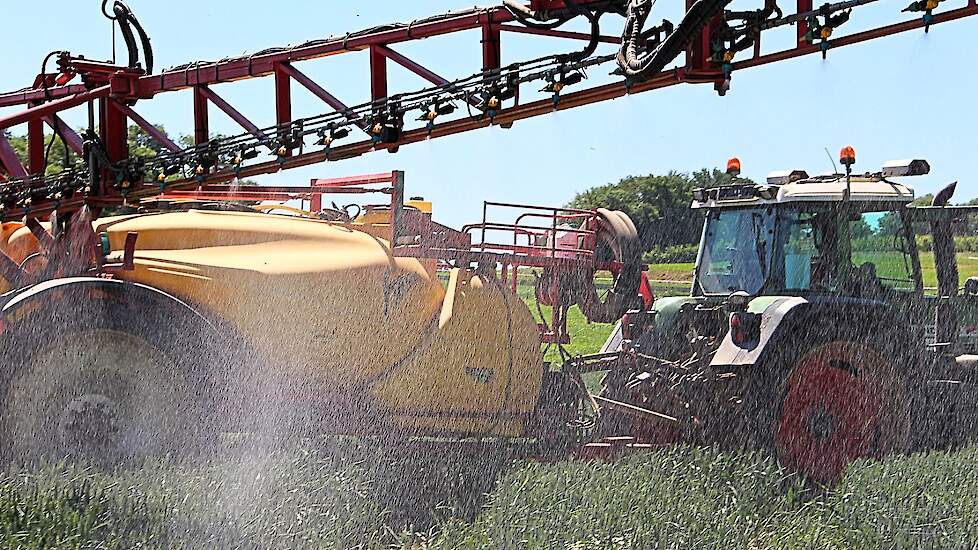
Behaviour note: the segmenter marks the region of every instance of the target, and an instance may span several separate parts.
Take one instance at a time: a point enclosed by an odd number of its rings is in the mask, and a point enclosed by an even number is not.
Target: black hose
[[[783,13],[778,5],[776,0],[765,0],[765,5],[762,9],[754,11],[737,11],[727,12],[724,17],[728,20],[741,20],[759,22],[770,18],[772,15],[777,14],[776,20],[783,17]]]
[[[570,13],[553,21],[541,22],[541,15],[521,4],[516,0],[504,0],[503,4],[519,23],[529,28],[541,30],[554,30],[580,15],[586,17],[590,23],[590,37],[588,45],[581,51],[557,56],[559,62],[577,62],[589,58],[596,52],[600,42],[600,19],[607,11],[600,9],[592,11],[578,4],[573,0],[566,0],[567,11]]]
[[[142,48],[146,66],[145,70],[146,74],[152,74],[154,65],[154,57],[150,39],[148,35],[133,13],[129,11],[128,18],[138,34]]]
[[[117,0],[112,8],[115,15],[115,20],[118,24],[127,48],[128,54],[128,67],[136,67],[139,63],[139,55],[138,46],[128,16],[128,8]]]
[[[40,76],[41,74],[41,83],[43,91],[45,95],[45,100],[50,102],[51,98],[48,82],[46,76],[46,66],[48,62],[53,56],[62,54],[62,51],[53,51],[46,55],[42,62]]]
[[[640,41],[646,21],[651,12],[653,0],[632,0],[629,7],[622,39],[622,44],[617,57],[619,66],[627,78],[638,80],[647,78],[663,70],[665,66],[683,52],[702,30],[711,18],[719,14],[733,0],[697,0],[689,9],[676,29],[670,34],[650,52],[640,53]]]
[[[42,173],[46,172],[51,149],[57,137],[61,137],[65,149],[64,168],[68,168],[69,153],[67,147],[67,143],[60,134],[59,126],[59,118],[56,116],[52,116],[52,122],[54,134],[51,140],[45,148],[43,159]],[[64,53],[60,51],[54,51],[47,54],[42,62],[40,75],[42,87],[47,101],[51,101],[51,97],[46,74],[46,66],[51,57]]]
[[[139,67],[139,54],[141,46],[145,60],[145,72],[150,75],[153,71],[154,57],[150,40],[144,29],[129,7],[120,0],[114,0],[111,14],[105,10],[110,0],[103,0],[101,8],[104,16],[118,24],[128,51],[128,67]]]

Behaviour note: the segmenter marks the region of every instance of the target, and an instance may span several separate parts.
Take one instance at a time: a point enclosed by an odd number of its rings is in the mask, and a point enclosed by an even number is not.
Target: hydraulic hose
[[[725,18],[728,20],[749,20],[757,22],[766,20],[776,14],[776,19],[781,19],[783,16],[783,12],[777,4],[777,0],[765,0],[765,4],[762,9],[754,11],[735,11],[727,12]]]
[[[145,70],[147,74],[153,73],[154,58],[150,40],[144,29],[129,7],[120,0],[114,0],[111,14],[105,10],[109,0],[103,0],[102,7],[103,15],[112,20],[117,22],[126,44],[128,55],[128,67],[135,67],[139,65],[139,53],[141,45],[145,60]],[[137,33],[139,42],[137,43]]]
[[[594,282],[594,271],[581,273],[576,285],[578,293],[577,302],[582,312],[589,321],[603,323],[613,323],[622,317],[626,312],[640,304],[639,289],[641,281],[642,267],[637,231],[634,224],[628,216],[621,212],[597,209],[599,220],[597,237],[609,249],[622,266],[615,278],[613,286],[607,293],[603,300],[599,297]]]
[[[689,9],[676,29],[670,34],[650,52],[640,53],[643,30],[655,0],[630,0],[621,45],[617,58],[619,66],[626,77],[636,80],[645,79],[663,70],[665,66],[683,52],[688,45],[713,17],[719,14],[733,0],[697,0]]]
[[[544,22],[540,22],[540,15],[533,11],[516,0],[504,0],[503,4],[521,24],[530,28],[541,30],[553,30],[573,19],[577,15],[565,16],[554,21]]]
[[[572,0],[566,0],[567,9],[560,11],[568,14],[562,14],[552,21],[546,21],[546,15],[531,10],[516,0],[504,0],[503,4],[519,23],[529,28],[541,30],[554,30],[575,18],[579,16],[585,16],[590,22],[590,37],[588,45],[581,51],[559,56],[561,61],[574,63],[585,59],[591,56],[596,52],[600,42],[600,19],[607,11],[602,8],[593,11],[578,4]]]

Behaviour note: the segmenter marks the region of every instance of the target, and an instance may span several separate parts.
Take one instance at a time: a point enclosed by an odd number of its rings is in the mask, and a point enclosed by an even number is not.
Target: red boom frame
[[[274,80],[276,121],[285,126],[292,121],[291,87],[296,82],[336,111],[345,111],[347,105],[298,69],[296,63],[359,50],[369,50],[371,94],[378,103],[389,95],[387,76],[388,59],[439,86],[449,81],[392,49],[395,44],[480,28],[482,39],[481,70],[500,69],[502,34],[510,32],[578,40],[590,39],[588,34],[554,30],[542,30],[513,24],[514,16],[505,8],[495,7],[436,18],[410,25],[392,26],[379,30],[221,62],[199,64],[148,76],[131,69],[94,64],[95,77],[89,76],[87,85],[56,86],[53,75],[40,75],[32,89],[0,95],[0,107],[26,105],[23,111],[0,118],[0,131],[26,123],[29,149],[27,167],[21,164],[9,143],[0,132],[0,166],[12,178],[44,173],[44,125],[56,127],[72,150],[82,153],[82,139],[60,119],[59,112],[87,104],[98,107],[97,121],[108,160],[114,162],[127,158],[128,123],[135,123],[171,151],[181,150],[134,110],[135,102],[148,100],[162,93],[192,89],[195,142],[204,144],[210,136],[206,107],[212,103],[252,135],[263,136],[261,130],[211,88],[213,84],[272,76]],[[521,104],[517,93],[515,106],[501,109],[494,117],[466,117],[403,132],[395,141],[382,143],[366,140],[325,151],[287,153],[277,160],[242,166],[238,171],[223,170],[206,176],[207,183],[227,181],[335,159],[347,158],[380,148],[395,151],[401,145],[459,133],[496,124],[507,127],[517,120],[682,83],[717,83],[726,77],[718,65],[710,60],[709,33],[717,23],[709,23],[700,39],[690,44],[684,65],[630,86],[622,82],[598,86],[561,96],[559,103],[547,99]],[[752,67],[930,26],[978,14],[978,0],[969,0],[968,6],[937,14],[927,20],[917,19],[828,40],[821,45],[805,41],[806,21],[797,20],[798,40],[793,48],[761,56],[757,46],[752,57],[729,65],[732,70]],[[64,210],[82,203],[113,204],[123,200],[105,180],[86,198],[32,205],[29,212],[39,215],[56,208]],[[562,0],[533,0],[530,7],[543,10],[563,8]],[[796,0],[799,14],[812,9],[812,0]],[[4,212],[4,220],[25,214],[24,209]],[[619,43],[618,37],[600,36],[600,42]],[[196,186],[198,182],[183,180],[174,183]],[[577,0],[577,4],[592,4],[601,0]],[[54,85],[42,90],[42,84]]]

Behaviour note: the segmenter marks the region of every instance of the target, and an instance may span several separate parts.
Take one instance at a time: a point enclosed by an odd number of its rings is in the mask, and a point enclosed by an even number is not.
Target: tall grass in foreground
[[[724,454],[707,449],[679,448],[627,457],[612,463],[567,461],[556,463],[523,462],[511,465],[472,522],[460,519],[457,504],[461,488],[450,482],[452,472],[423,463],[395,469],[381,466],[393,455],[364,451],[357,460],[305,448],[196,466],[156,463],[106,473],[78,466],[52,465],[32,470],[10,469],[0,476],[0,548],[382,548],[402,546],[425,548],[971,548],[978,546],[978,448],[854,464],[840,484],[830,490],[811,488],[761,454]],[[410,522],[396,508],[416,507],[434,520],[428,525]],[[440,500],[429,495],[432,486],[442,487]]]

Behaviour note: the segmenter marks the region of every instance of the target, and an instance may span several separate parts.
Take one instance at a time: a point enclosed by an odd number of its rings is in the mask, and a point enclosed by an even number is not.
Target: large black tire
[[[205,319],[183,303],[160,292],[133,284],[80,280],[31,297],[5,309],[6,329],[2,336],[0,386],[0,445],[9,460],[70,457],[97,463],[185,454],[211,445],[224,424],[218,417],[227,408],[224,388],[229,358],[227,343]]]
[[[798,334],[778,345],[777,353],[754,374],[744,395],[745,429],[756,429],[754,444],[769,448],[784,466],[817,483],[830,484],[837,482],[850,462],[862,458],[881,458],[885,455],[909,451],[910,445],[910,419],[913,361],[905,338],[894,327],[862,327],[856,330],[816,322],[809,326],[824,328],[824,334]]]

